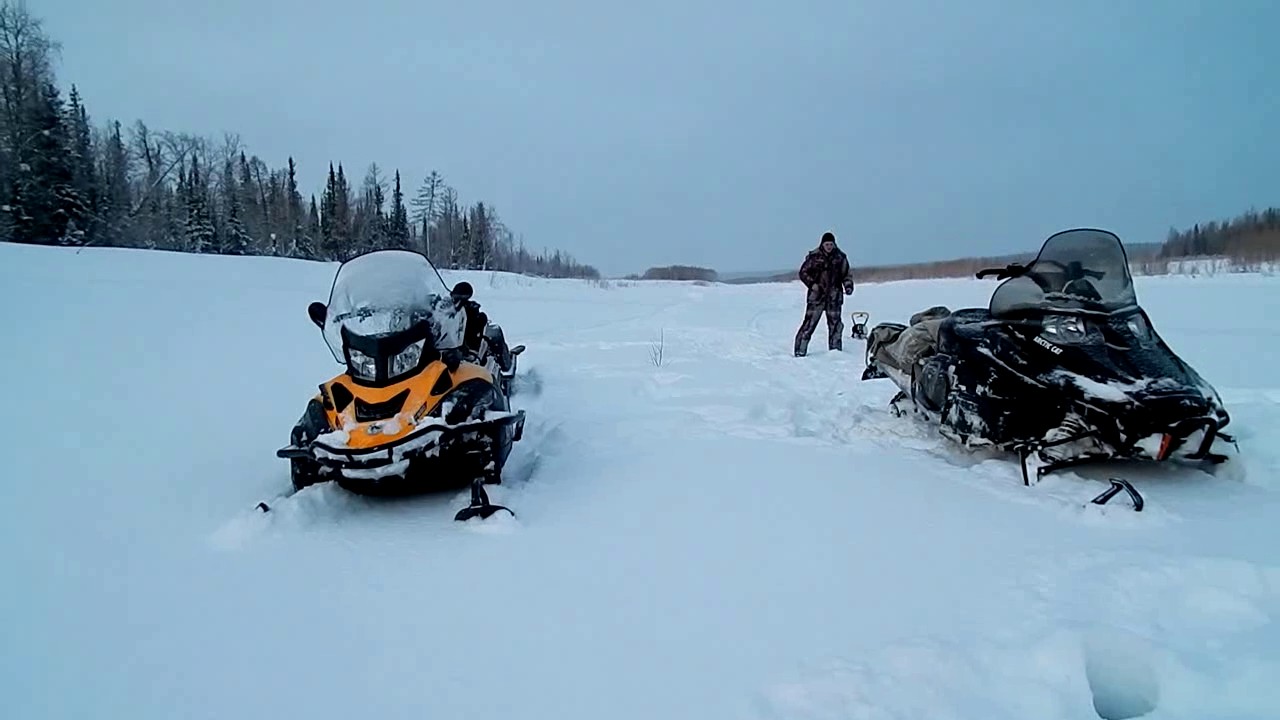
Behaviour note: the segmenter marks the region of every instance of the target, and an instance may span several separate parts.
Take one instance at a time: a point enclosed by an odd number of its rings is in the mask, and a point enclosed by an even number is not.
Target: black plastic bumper
[[[448,453],[454,444],[469,445],[468,438],[477,435],[494,437],[505,426],[514,426],[513,442],[521,439],[526,412],[520,410],[511,415],[496,419],[468,422],[455,425],[432,425],[398,439],[376,447],[360,449],[337,447],[317,441],[305,447],[291,445],[277,450],[276,457],[288,459],[304,459],[334,470],[374,471],[403,463]]]

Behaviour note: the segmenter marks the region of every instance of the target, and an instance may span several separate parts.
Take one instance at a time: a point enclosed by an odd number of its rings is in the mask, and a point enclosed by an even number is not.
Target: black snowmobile
[[[1165,344],[1138,303],[1123,244],[1114,233],[1095,229],[1073,229],[1049,237],[1032,263],[979,271],[977,278],[992,276],[1004,281],[995,290],[987,307],[950,310],[940,306],[915,314],[908,325],[881,322],[871,330],[866,349],[867,367],[861,379],[890,378],[900,390],[891,403],[896,413],[904,400],[938,427],[943,435],[967,447],[987,447],[1019,453],[1024,484],[1030,485],[1028,464],[1036,465],[1036,479],[1061,468],[1104,460],[1185,460],[1216,464],[1227,460],[1218,444],[1236,442],[1222,431],[1230,418],[1215,390]],[[1141,498],[1128,482],[1113,479],[1112,488],[1094,501],[1104,502],[1121,489],[1127,490],[1140,510]]]

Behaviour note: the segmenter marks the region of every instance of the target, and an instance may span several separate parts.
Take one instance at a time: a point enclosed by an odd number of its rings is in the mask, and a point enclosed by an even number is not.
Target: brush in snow
[[[346,371],[322,384],[292,431],[290,444],[276,452],[278,457],[289,460],[294,491],[329,480],[351,492],[368,495],[394,495],[471,486],[472,504],[455,519],[486,518],[507,508],[490,503],[484,484],[501,484],[502,470],[514,443],[521,439],[526,413],[512,410],[506,390],[522,345],[508,350],[500,333],[485,329],[486,342],[478,352],[464,346],[466,316],[459,298],[453,296],[432,264],[420,253],[388,249],[361,255],[341,265],[334,280],[328,304],[312,303],[308,310],[336,361],[344,365]]]
[[[1235,441],[1222,431],[1230,418],[1214,388],[1167,346],[1138,302],[1123,245],[1114,233],[1095,229],[1073,229],[1049,237],[1032,263],[980,271],[977,278],[993,275],[1004,281],[995,289],[987,307],[956,310],[937,305],[914,315],[908,324],[880,323],[870,331],[863,379],[890,378],[900,390],[892,402],[895,412],[904,401],[952,440],[969,447],[990,447],[1019,453],[1024,485],[1030,485],[1028,464],[1036,464],[1036,478],[1062,468],[1102,460],[1191,461],[1210,467],[1227,460],[1220,444]]]
[[[851,313],[851,337],[854,339],[867,339],[867,324],[869,320],[869,313],[861,311],[856,311]]]

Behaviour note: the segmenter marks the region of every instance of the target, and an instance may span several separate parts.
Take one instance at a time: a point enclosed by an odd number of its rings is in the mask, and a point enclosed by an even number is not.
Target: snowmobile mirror
[[[322,303],[317,301],[311,303],[308,307],[308,314],[313,323],[323,330],[324,324],[327,317],[327,307]]]

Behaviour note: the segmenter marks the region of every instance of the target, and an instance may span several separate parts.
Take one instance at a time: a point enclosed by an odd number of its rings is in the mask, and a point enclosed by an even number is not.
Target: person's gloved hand
[[[853,295],[854,287],[852,283],[844,283],[844,293],[846,296]]]

